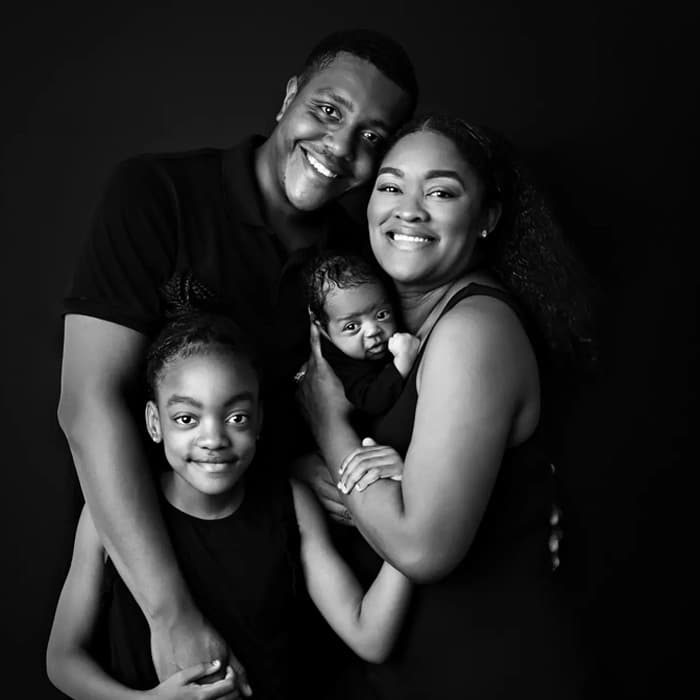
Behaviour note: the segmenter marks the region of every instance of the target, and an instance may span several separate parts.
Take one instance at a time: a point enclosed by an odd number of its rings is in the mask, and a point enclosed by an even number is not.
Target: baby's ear
[[[307,311],[309,318],[310,322],[314,323],[315,325],[320,326],[320,322],[309,306],[307,304]]]

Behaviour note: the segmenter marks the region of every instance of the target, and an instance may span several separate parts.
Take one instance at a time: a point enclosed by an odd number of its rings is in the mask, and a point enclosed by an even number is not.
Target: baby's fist
[[[388,349],[395,358],[400,355],[413,360],[418,352],[420,342],[417,337],[405,332],[396,332],[388,339]]]

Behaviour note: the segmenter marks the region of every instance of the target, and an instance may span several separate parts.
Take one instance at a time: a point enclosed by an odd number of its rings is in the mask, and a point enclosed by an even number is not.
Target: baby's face
[[[396,320],[390,303],[381,285],[376,283],[369,283],[346,289],[333,288],[326,297],[325,310],[328,317],[327,334],[332,343],[345,354],[353,358],[378,360],[386,356],[388,339],[397,329]]]

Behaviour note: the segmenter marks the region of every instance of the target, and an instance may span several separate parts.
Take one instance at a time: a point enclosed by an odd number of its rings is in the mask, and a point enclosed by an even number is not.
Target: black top
[[[553,475],[536,433],[527,442],[506,451],[484,516],[466,556],[449,575],[435,583],[416,586],[408,615],[395,650],[385,664],[365,667],[365,679],[371,688],[355,696],[403,700],[429,700],[433,698],[578,698],[580,677],[576,675],[570,626],[561,608],[553,581],[548,547],[549,519],[553,502]],[[396,404],[376,422],[373,438],[405,455],[411,439],[417,401],[416,376],[425,342]],[[374,575],[382,561],[356,531],[335,529],[345,555],[364,581]],[[476,294],[498,298],[512,307],[512,302],[502,290],[473,284],[455,294],[443,312],[443,316],[461,300]]]
[[[325,337],[321,336],[322,354],[343,384],[346,397],[359,410],[372,417],[377,417],[385,413],[399,396],[404,383],[404,379],[393,363],[393,357],[390,353],[386,358],[374,360],[352,358],[344,353]]]
[[[265,223],[261,198],[254,172],[254,153],[263,137],[252,137],[229,150],[207,149],[175,154],[142,155],[120,163],[109,180],[93,220],[91,234],[84,244],[64,306],[64,312],[88,315],[123,325],[148,335],[156,333],[164,320],[159,288],[175,275],[188,275],[207,286],[259,348],[265,383],[266,417],[263,435],[274,434],[276,443],[285,446],[287,456],[300,435],[308,435],[291,398],[294,392],[293,376],[308,356],[308,319],[300,272],[303,265],[322,248],[356,250],[367,244],[367,236],[337,203],[326,208],[317,219],[321,232],[318,244],[288,255]]]
[[[238,510],[230,516],[217,520],[204,520],[182,513],[161,497],[163,514],[181,570],[195,601],[205,616],[213,622],[245,668],[256,698],[277,699],[290,698],[292,642],[298,623],[295,617],[304,587],[299,561],[299,537],[290,488],[287,480],[268,480],[264,486],[248,479],[245,496]],[[126,586],[108,559],[105,574],[105,609],[109,650],[109,672],[119,681],[132,688],[148,689],[158,684],[151,657],[148,625]]]

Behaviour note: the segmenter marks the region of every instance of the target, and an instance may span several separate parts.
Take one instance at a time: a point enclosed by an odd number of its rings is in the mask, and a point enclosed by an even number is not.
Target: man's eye
[[[321,104],[319,107],[320,109],[326,117],[335,118],[339,116],[338,110],[334,106],[327,104]]]
[[[369,131],[363,131],[362,134],[363,138],[369,143],[374,146],[378,145],[381,142],[382,138],[379,134]]]

